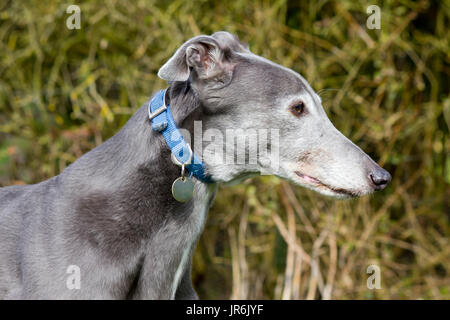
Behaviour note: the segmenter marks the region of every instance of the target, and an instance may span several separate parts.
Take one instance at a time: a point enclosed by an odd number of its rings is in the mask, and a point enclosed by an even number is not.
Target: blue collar
[[[195,156],[192,151],[190,146],[186,142],[176,126],[170,110],[170,105],[166,105],[165,100],[165,96],[167,89],[158,92],[148,104],[149,119],[153,130],[161,133],[172,153],[172,158],[181,165],[181,164],[185,164],[185,168],[189,173],[192,176],[203,182],[209,183],[213,182],[210,176],[206,175],[204,163]]]

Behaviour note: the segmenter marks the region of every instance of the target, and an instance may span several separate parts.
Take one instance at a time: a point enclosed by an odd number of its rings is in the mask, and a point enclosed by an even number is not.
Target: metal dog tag
[[[172,188],[172,192],[173,196],[177,201],[181,202],[185,202],[189,200],[193,197],[194,187],[194,186],[193,182],[191,178],[185,177],[181,177],[177,178],[173,183]]]

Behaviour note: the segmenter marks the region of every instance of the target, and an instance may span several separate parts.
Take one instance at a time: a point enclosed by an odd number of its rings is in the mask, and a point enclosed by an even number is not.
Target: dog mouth
[[[322,182],[316,178],[306,175],[298,171],[294,171],[294,172],[302,181],[311,186],[321,189],[325,189],[337,195],[339,195],[349,197],[354,197],[359,196],[359,193],[358,193],[354,191],[341,188],[336,188],[326,184]]]

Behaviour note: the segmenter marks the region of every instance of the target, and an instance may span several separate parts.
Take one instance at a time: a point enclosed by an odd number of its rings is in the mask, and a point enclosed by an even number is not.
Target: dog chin
[[[360,196],[359,195],[352,193],[343,193],[337,192],[331,189],[318,187],[309,188],[323,195],[334,198],[339,199],[347,199],[352,198]]]
[[[324,183],[317,179],[306,175],[299,172],[295,171],[295,175],[290,179],[296,184],[317,192],[323,195],[339,199],[345,199],[357,197],[369,193],[364,191],[348,189],[333,187]]]

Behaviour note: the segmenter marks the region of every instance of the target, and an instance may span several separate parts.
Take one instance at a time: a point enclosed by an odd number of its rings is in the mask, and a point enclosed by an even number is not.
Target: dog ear
[[[195,37],[184,43],[166,63],[159,69],[158,74],[159,77],[167,81],[187,81],[192,71],[195,71],[196,76],[200,79],[209,79],[215,77],[223,72],[226,68],[225,53],[218,43],[213,37],[204,35]]]
[[[250,53],[249,47],[248,45],[241,42],[237,36],[225,31],[219,31],[212,34],[213,39],[214,38],[223,47],[231,49],[232,51],[244,53]]]

